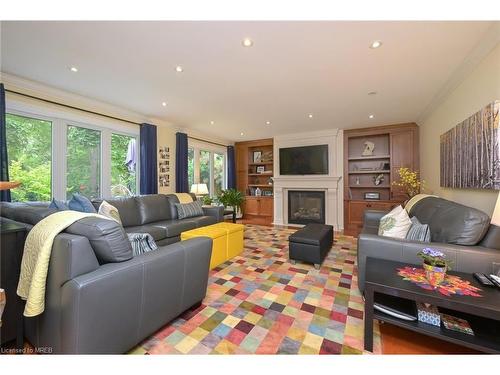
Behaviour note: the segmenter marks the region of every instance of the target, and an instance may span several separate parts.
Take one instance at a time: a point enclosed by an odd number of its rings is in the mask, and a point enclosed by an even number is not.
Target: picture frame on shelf
[[[256,173],[263,174],[265,171],[265,167],[263,166],[257,166],[256,171]]]
[[[260,163],[262,160],[262,152],[260,151],[254,151],[253,154],[253,162],[256,163]]]
[[[264,190],[263,192],[263,196],[273,196],[273,191],[271,190]]]

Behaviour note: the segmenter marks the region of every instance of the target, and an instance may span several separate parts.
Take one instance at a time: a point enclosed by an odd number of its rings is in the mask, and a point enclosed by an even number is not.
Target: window
[[[52,192],[51,186],[52,164],[52,122],[44,120],[11,114],[6,114],[6,132],[9,168],[9,179],[12,181],[17,181],[21,182],[21,186],[15,189],[11,190],[11,195],[12,201],[36,201],[40,200],[45,201],[50,200]]]
[[[138,158],[136,151],[136,138],[131,136],[116,134],[111,134],[111,194],[113,197],[128,196],[135,195],[137,185],[136,174]]]
[[[225,188],[226,178],[226,167],[225,160],[226,156],[224,147],[214,147],[211,145],[207,145],[204,143],[193,142],[188,149],[188,178],[189,188],[194,183],[206,183],[210,196],[215,197]]]
[[[70,199],[74,193],[79,193],[91,199],[100,197],[101,173],[101,131],[75,126],[69,125],[67,129],[67,199]]]
[[[188,182],[189,190],[191,187],[193,183],[194,185],[194,179],[195,181],[194,174],[194,149],[192,148],[188,148]]]

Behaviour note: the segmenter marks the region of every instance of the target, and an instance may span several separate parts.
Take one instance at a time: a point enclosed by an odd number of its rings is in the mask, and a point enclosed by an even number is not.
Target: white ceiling
[[[347,128],[416,121],[480,41],[493,22],[209,22],[169,22],[17,22],[2,22],[1,70],[78,94],[104,101],[152,117],[164,119],[179,127],[189,128],[231,140],[255,139],[287,133],[334,128]],[[253,38],[254,46],[250,48],[241,47],[243,37]],[[382,40],[382,48],[370,50],[369,46],[373,40]],[[175,65],[182,65],[184,73],[176,73]],[[69,70],[70,66],[78,66],[78,74]],[[366,95],[375,90],[377,95]]]

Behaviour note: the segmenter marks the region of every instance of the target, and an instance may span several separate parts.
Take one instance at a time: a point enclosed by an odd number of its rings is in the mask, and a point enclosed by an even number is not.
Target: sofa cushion
[[[198,216],[196,217],[192,217],[180,220],[182,222],[191,222],[195,224],[196,228],[210,225],[215,224],[217,223],[217,219],[215,217],[211,216]]]
[[[128,237],[132,246],[134,256],[137,256],[146,252],[154,251],[158,249],[158,247],[155,242],[152,236],[148,233],[127,233]]]
[[[95,213],[97,212],[91,201],[86,197],[80,194],[73,194],[72,199],[68,202],[68,206],[70,210],[78,211],[82,212],[91,213]]]
[[[137,201],[135,197],[126,197],[124,198],[118,198],[106,199],[107,202],[117,208],[120,215],[120,218],[124,227],[134,226],[141,225],[141,220],[139,211],[139,207]],[[94,200],[93,205],[99,207],[103,200]]]
[[[399,205],[387,214],[380,219],[378,235],[383,236],[397,238],[405,238],[412,224],[412,223],[406,211]]]
[[[1,214],[2,216],[15,221],[29,224],[34,225],[46,217],[58,211],[57,209],[40,206],[33,205],[22,203],[18,203],[2,202],[1,209]]]
[[[48,207],[49,208],[57,209],[58,211],[69,210],[69,208],[66,202],[57,200],[54,197]]]
[[[178,218],[181,219],[194,217],[199,216],[203,216],[203,212],[202,205],[200,201],[194,201],[194,202],[182,204],[183,203],[175,203],[176,209],[177,207]]]
[[[428,224],[422,224],[415,216],[411,218],[411,220],[412,224],[406,236],[406,239],[411,240],[425,242],[430,242],[430,230]]]
[[[159,221],[163,220],[167,220],[171,219],[170,202],[166,196],[162,194],[154,194],[150,195],[146,195],[137,197],[136,198],[138,205],[140,216],[141,224],[145,224]]]
[[[117,208],[107,202],[107,201],[103,200],[99,207],[98,212],[99,214],[107,217],[115,221],[121,225],[123,225],[122,224],[119,212]]]
[[[152,225],[142,225],[140,226],[134,226],[125,228],[125,232],[128,233],[147,233],[151,235],[155,241],[158,241],[163,239],[167,237],[167,233],[165,229],[161,227]]]
[[[171,238],[169,237],[174,237],[179,236],[182,232],[197,228],[196,222],[185,220],[166,220],[161,222],[152,223],[151,226],[162,228],[166,233],[166,237]]]
[[[410,213],[418,218],[421,223],[429,224],[431,235],[431,241],[470,246],[478,244],[486,233],[490,224],[490,219],[487,214],[479,210],[454,202],[440,198],[434,197],[428,197],[416,203],[412,208]]]
[[[133,251],[129,240],[122,226],[113,220],[95,217],[88,217],[77,221],[67,228],[65,232],[87,237],[93,249],[100,264],[120,262],[128,260],[133,257]]]

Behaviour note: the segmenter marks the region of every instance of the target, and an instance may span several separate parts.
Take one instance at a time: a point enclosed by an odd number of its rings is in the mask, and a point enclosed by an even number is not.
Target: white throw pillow
[[[117,222],[121,225],[122,225],[121,219],[120,216],[118,209],[106,201],[104,199],[99,207],[98,214],[105,216]]]
[[[378,235],[383,236],[405,239],[412,224],[411,220],[408,215],[407,211],[403,209],[403,208],[400,204],[390,212],[381,218],[379,226]]]

